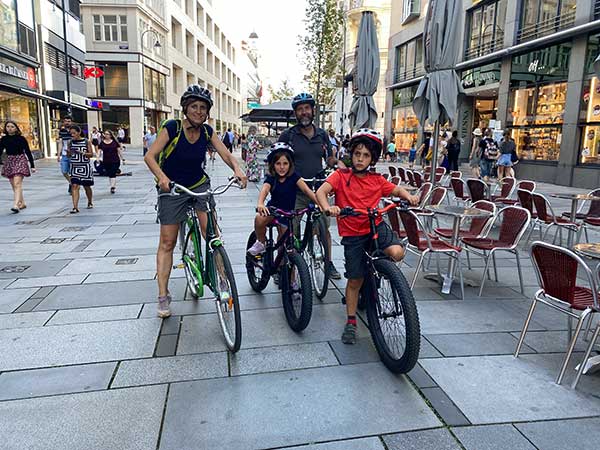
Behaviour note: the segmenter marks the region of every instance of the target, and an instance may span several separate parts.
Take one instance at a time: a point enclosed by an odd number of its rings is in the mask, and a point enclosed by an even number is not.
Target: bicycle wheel
[[[213,259],[215,274],[215,290],[217,310],[217,314],[226,343],[228,349],[232,352],[237,352],[240,348],[242,336],[241,314],[236,284],[233,270],[227,254],[223,246],[214,248]]]
[[[280,285],[282,289],[282,297],[283,307],[286,319],[290,327],[297,332],[304,330],[308,325],[310,321],[312,312],[312,289],[309,271],[306,263],[299,253],[293,252],[288,255],[289,260],[287,264],[283,264],[280,273]]]
[[[203,296],[204,289],[201,271],[197,258],[201,258],[201,255],[196,255],[196,251],[200,243],[196,241],[197,238],[190,226],[188,219],[180,224],[179,235],[179,239],[182,256],[182,261],[186,278],[188,290],[193,298],[196,299]]]
[[[268,284],[269,280],[269,271],[264,269],[265,260],[264,256],[259,259],[246,252],[246,270],[249,283],[253,290],[257,292],[262,292]],[[247,242],[246,250],[252,247],[256,241],[256,235],[254,231],[250,235]]]
[[[306,254],[311,276],[312,284],[314,288],[317,298],[321,300],[326,296],[329,280],[329,273],[328,264],[330,260],[329,249],[325,224],[322,220],[316,219],[312,225],[312,235],[308,244]]]
[[[367,314],[370,332],[375,346],[384,365],[391,371],[395,373],[407,373],[416,365],[420,350],[420,327],[417,309],[413,295],[408,283],[402,273],[394,263],[388,260],[377,260],[373,262],[378,273],[377,277],[370,277],[370,281],[365,280],[367,292]]]

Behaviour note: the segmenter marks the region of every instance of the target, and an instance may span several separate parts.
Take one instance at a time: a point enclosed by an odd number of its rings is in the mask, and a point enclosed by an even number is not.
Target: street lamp
[[[220,92],[218,100],[219,104],[218,111],[218,117],[219,127],[223,127],[221,119],[221,114],[222,106],[221,101],[222,103],[222,96]],[[229,90],[229,85],[224,81],[220,81],[219,85],[219,89],[221,89],[221,85],[225,84],[227,93]]]
[[[147,128],[146,114],[145,85],[145,79],[144,50],[144,37],[146,33],[150,33],[155,34],[156,40],[152,48],[161,48],[160,39],[159,35],[155,30],[148,28],[141,33],[141,54],[142,72],[141,70],[142,78],[142,106],[143,118],[144,132],[146,132]]]

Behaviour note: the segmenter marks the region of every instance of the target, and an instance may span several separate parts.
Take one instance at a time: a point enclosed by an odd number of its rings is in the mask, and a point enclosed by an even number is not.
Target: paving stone
[[[158,341],[155,352],[155,356],[160,357],[170,356],[174,356],[176,353],[178,339],[178,335],[160,335]]]
[[[151,255],[156,255],[157,251],[157,245],[149,248],[144,248],[116,249],[112,249],[108,252],[107,256],[113,256],[117,257],[126,256]]]
[[[85,251],[80,252],[53,253],[44,260],[50,261],[51,260],[77,259],[92,258],[100,258],[106,256],[107,251],[97,251],[93,252]]]
[[[4,253],[0,252],[0,263],[9,262],[17,262],[21,263],[33,261],[41,261],[47,259],[51,254],[51,252],[41,253],[30,253],[24,254]]]
[[[0,400],[5,400],[90,391],[107,389],[117,363],[101,363],[97,364],[80,365],[23,371],[5,372],[0,375]]]
[[[121,260],[126,258],[112,257],[107,257],[94,259],[90,258],[72,261],[62,269],[59,275],[74,274],[83,274],[92,273],[96,274],[116,272],[149,271],[155,272],[156,268],[156,257],[152,255],[137,257],[133,264],[122,264]]]
[[[6,289],[14,289],[34,287],[55,286],[60,286],[81,284],[88,275],[86,274],[78,274],[74,275],[68,275],[45,277],[35,277],[18,279]]]
[[[0,329],[7,329],[26,328],[43,326],[50,318],[54,313],[54,311],[45,311],[41,312],[30,312],[20,313],[4,314],[0,315]]]
[[[0,330],[0,342],[10,343],[0,354],[0,371],[97,362],[148,357],[152,356],[160,327],[160,319],[142,319],[110,322],[64,325],[48,327],[5,330]]]
[[[517,358],[510,356],[491,356],[430,359],[421,360],[420,364],[473,424],[542,420],[593,416],[600,412],[600,399],[584,394],[588,392],[597,392],[600,387],[600,376],[583,376],[577,390],[572,390],[567,387],[574,373],[572,368],[576,362],[572,361],[563,385],[559,386],[554,383],[563,355],[543,354],[545,355],[524,355]]]
[[[178,383],[171,386],[160,446],[161,450],[188,448],[226,448],[230,450],[298,445],[303,443],[325,441],[439,426],[439,422],[410,384],[402,378],[395,376],[377,363],[302,370],[295,373],[272,373],[222,379]],[[380,414],[385,410],[408,411],[412,414]],[[245,429],[244,433],[231,433],[231,429]],[[377,383],[364,383],[365,379],[375,379]]]
[[[327,343],[317,343],[313,344],[304,344],[241,350],[231,356],[231,376],[290,370],[338,365],[338,361]]]
[[[420,450],[425,449],[448,450],[460,450],[461,448],[452,435],[445,429],[435,429],[431,430],[416,431],[383,436],[384,442],[389,450]]]
[[[98,450],[112,449],[129,450],[155,450],[167,391],[167,386],[149,386],[143,387],[20,400],[0,403],[0,415],[3,419],[3,425],[0,429],[0,450],[26,449],[31,450],[71,450],[75,449]]]
[[[92,308],[70,309],[57,311],[56,313],[46,325],[58,325],[80,323],[109,321],[129,319],[136,319],[143,305],[124,305],[122,306]]]
[[[436,411],[442,418],[446,424],[451,426],[470,425],[468,420],[442,389],[438,387],[432,387],[430,388],[422,388],[421,391]]]
[[[357,364],[369,362],[377,362],[381,360],[374,346],[370,337],[358,338],[355,345],[347,345],[341,342],[340,338],[330,341],[329,343],[339,362],[344,365],[349,364]]]
[[[457,436],[466,450],[504,450],[508,449],[515,450],[537,450],[513,425],[504,424],[506,425],[491,425],[463,427],[457,427],[452,429],[453,433]],[[569,445],[567,448],[576,448]]]
[[[173,316],[163,319],[160,334],[163,335],[174,334],[178,334],[180,330],[181,321],[179,316]]]
[[[379,438],[372,437],[368,438],[346,440],[310,445],[306,445],[290,447],[285,447],[285,449],[306,450],[385,450]]]
[[[513,354],[515,350],[518,340],[512,335],[508,333],[469,333],[467,334],[450,334],[426,335],[427,339],[446,357],[461,356]],[[526,346],[522,347],[523,353],[534,353],[534,350]]]
[[[31,261],[24,264],[21,262],[4,262],[0,263],[0,278],[19,278],[40,277],[53,276],[60,272],[70,261],[66,260],[54,260],[52,261]],[[26,268],[25,270],[21,270],[16,273],[8,272],[1,272],[2,269],[12,266],[20,266]]]
[[[52,290],[56,287],[50,286],[46,286],[40,288],[33,294],[31,298],[43,299],[44,298],[52,292]]]
[[[33,295],[34,295],[37,290],[38,289],[31,288],[27,289],[1,290],[0,293],[0,313],[11,313]]]
[[[121,362],[111,388],[186,381],[224,377],[228,377],[228,369],[227,352],[214,353],[134,360]]]
[[[150,270],[146,271],[125,271],[109,273],[93,273],[86,278],[83,284],[101,283],[126,281],[147,280],[154,280],[156,274],[156,270]]]
[[[546,450],[561,450],[569,448],[581,450],[596,450],[600,441],[600,418],[589,418],[587,419],[567,420],[517,424],[514,425],[520,431],[538,448]]]
[[[411,380],[419,389],[433,387],[437,387],[437,384],[435,382],[425,371],[418,363],[411,371],[407,373],[408,376]]]
[[[243,332],[242,348],[269,347],[280,345],[328,341],[340,338],[346,319],[340,307],[336,305],[314,305],[311,321],[305,330],[301,333],[296,333],[290,329],[285,319],[283,311],[278,309],[273,309],[246,311],[242,314]],[[196,316],[184,317],[181,332],[181,336],[178,348],[178,354],[182,354],[221,351],[223,347],[222,335],[216,314],[207,314]],[[368,337],[368,331],[365,326],[359,323],[357,337]]]
[[[567,331],[528,331],[525,337],[524,343],[539,353],[564,353],[568,347],[569,340]],[[587,349],[588,343],[583,340],[585,330],[582,330],[575,346],[575,351],[579,351],[583,352]],[[520,333],[513,333],[513,336],[518,340]]]

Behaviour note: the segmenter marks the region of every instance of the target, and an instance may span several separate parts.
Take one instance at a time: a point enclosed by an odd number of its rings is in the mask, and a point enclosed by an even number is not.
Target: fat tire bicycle
[[[311,319],[313,302],[312,297],[312,285],[308,265],[297,249],[291,227],[286,227],[284,232],[275,242],[273,238],[273,228],[280,224],[277,219],[292,219],[306,213],[315,207],[294,211],[285,211],[269,206],[270,215],[276,219],[268,226],[265,252],[256,256],[246,253],[246,269],[249,282],[254,291],[261,292],[265,289],[272,275],[279,274],[279,286],[281,290],[284,313],[287,321],[291,329],[297,332],[304,330],[308,325]],[[256,241],[256,234],[253,230],[248,239],[246,249],[250,249]]]
[[[381,217],[393,208],[408,208],[408,204],[404,201],[397,201],[383,208],[355,209],[348,207],[341,209],[340,217],[364,215],[369,217],[371,244],[365,250],[367,265],[366,275],[360,291],[359,301],[363,301],[366,307],[369,330],[375,347],[384,365],[391,371],[395,373],[406,373],[413,369],[418,360],[420,349],[420,324],[415,300],[409,284],[398,266],[379,249],[377,239],[376,218]]]
[[[237,179],[233,178],[226,184],[202,193],[196,193],[174,182],[170,184],[171,190],[167,193],[162,193],[158,196],[168,195],[187,195],[191,197],[208,199],[207,221],[205,243],[204,261],[201,244],[202,237],[199,221],[194,207],[190,204],[187,211],[187,219],[180,224],[179,233],[179,243],[181,251],[181,263],[173,268],[183,268],[186,276],[186,296],[188,292],[195,300],[203,296],[206,285],[214,295],[217,314],[227,348],[232,352],[237,352],[241,346],[242,334],[241,314],[234,274],[229,258],[225,250],[216,218],[216,213],[212,205],[214,196],[222,194],[228,190],[231,186],[237,183]]]

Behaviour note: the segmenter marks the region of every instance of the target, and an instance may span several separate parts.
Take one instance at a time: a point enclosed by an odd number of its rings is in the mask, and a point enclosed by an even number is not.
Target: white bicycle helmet
[[[374,165],[378,160],[381,153],[382,148],[383,144],[383,139],[380,133],[375,130],[366,128],[361,128],[355,132],[352,136],[350,143],[350,148],[352,148],[356,145],[357,141],[362,141],[367,143],[371,141],[371,145],[366,145],[369,150],[370,150],[372,158],[371,165]]]
[[[274,156],[278,153],[283,152],[287,152],[293,162],[294,160],[294,152],[293,148],[286,143],[282,142],[277,142],[271,145],[270,150],[267,156],[267,161],[270,165]]]

